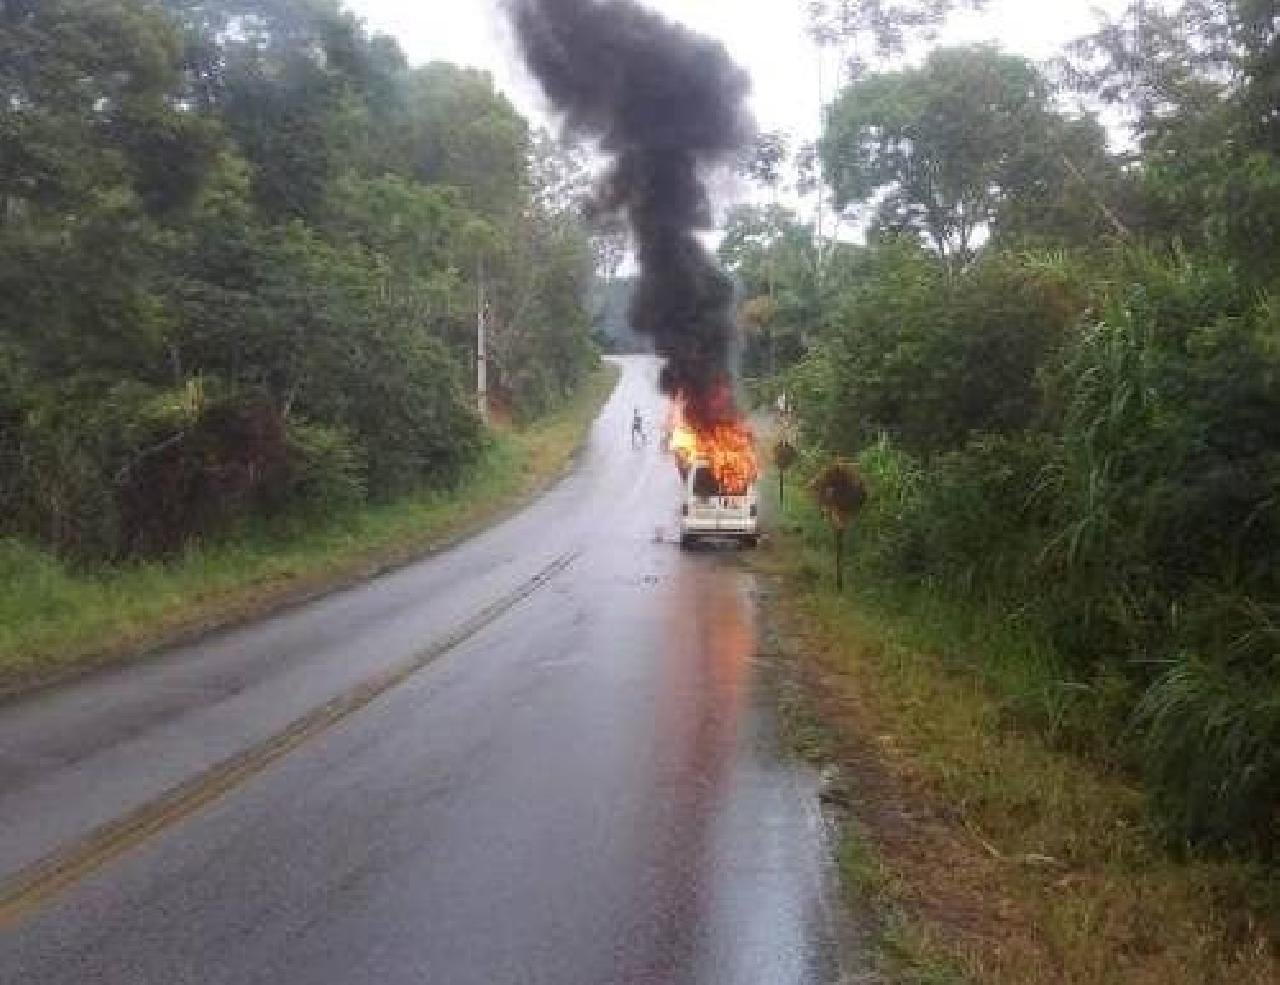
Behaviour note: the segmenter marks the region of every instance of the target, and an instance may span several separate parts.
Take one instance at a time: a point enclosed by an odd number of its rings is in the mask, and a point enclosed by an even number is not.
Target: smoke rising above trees
[[[733,285],[694,235],[713,223],[703,176],[708,168],[733,162],[755,131],[746,103],[751,80],[731,59],[721,44],[668,21],[628,0],[510,0],[509,8],[525,61],[572,132],[596,139],[614,161],[600,191],[600,208],[626,214],[635,239],[640,271],[630,315],[634,328],[654,339],[656,351],[667,360],[661,385],[666,393],[683,395],[692,424],[711,426],[735,415],[728,378],[734,326]]]

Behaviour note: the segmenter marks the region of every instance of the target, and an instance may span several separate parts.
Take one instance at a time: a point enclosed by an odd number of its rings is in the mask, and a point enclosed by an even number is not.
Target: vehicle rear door
[[[720,488],[711,470],[704,465],[696,465],[690,481],[690,516],[698,528],[715,530],[719,528],[719,504]]]

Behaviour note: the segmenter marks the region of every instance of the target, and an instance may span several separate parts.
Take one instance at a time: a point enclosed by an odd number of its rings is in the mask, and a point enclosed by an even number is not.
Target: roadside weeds
[[[221,542],[194,547],[173,561],[130,564],[96,573],[78,573],[47,554],[13,541],[0,543],[0,699],[54,684],[106,665],[128,661],[313,599],[448,548],[524,506],[563,474],[618,380],[619,369],[606,362],[565,406],[527,429],[501,431],[475,472],[454,490],[420,495],[366,507],[315,525],[287,524],[255,528]]]
[[[784,733],[800,753],[821,765],[828,782],[822,799],[844,829],[838,859],[850,905],[870,923],[878,971],[885,982],[992,985],[1146,985],[1258,985],[1280,981],[1273,907],[1257,907],[1260,874],[1231,859],[1173,858],[1145,823],[1142,795],[1134,786],[1050,746],[1039,736],[1016,725],[976,676],[947,664],[913,638],[902,612],[885,610],[853,589],[840,599],[811,577],[801,539],[776,522],[774,538],[752,563],[773,587],[766,610],[771,643],[788,665],[795,684],[781,697]]]

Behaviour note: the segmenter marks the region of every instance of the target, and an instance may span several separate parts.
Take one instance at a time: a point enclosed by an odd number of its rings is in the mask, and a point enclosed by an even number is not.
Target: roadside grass
[[[527,501],[562,473],[617,381],[618,369],[607,362],[563,408],[527,428],[499,431],[470,475],[454,489],[425,493],[320,518],[293,518],[250,524],[223,540],[190,546],[180,557],[160,562],[122,564],[88,571],[75,569],[46,552],[14,539],[0,540],[0,694],[18,692],[98,664],[116,661],[225,625],[251,618],[390,568],[444,546]]]
[[[1273,869],[1237,860],[1172,852],[1148,823],[1143,794],[1134,783],[1065,748],[1048,720],[1022,712],[1058,685],[1053,658],[1028,627],[945,594],[853,579],[842,598],[831,589],[830,564],[811,506],[795,494],[781,513],[773,502],[775,536],[758,563],[779,585],[770,620],[794,661],[847,788],[847,827],[839,861],[851,899],[875,913],[875,946],[887,981],[914,983],[1136,985],[1260,985],[1280,981],[1280,891]]]
[[[848,818],[841,833],[837,864],[850,907],[867,914],[872,928],[871,943],[875,950],[876,968],[883,980],[901,985],[966,985],[967,980],[954,961],[929,935],[928,926],[912,916],[904,906],[901,892],[890,869],[886,866],[871,836],[855,818]]]

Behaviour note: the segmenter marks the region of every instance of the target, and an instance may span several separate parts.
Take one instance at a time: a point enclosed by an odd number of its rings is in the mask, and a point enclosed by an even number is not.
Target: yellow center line
[[[333,727],[404,681],[432,661],[472,637],[566,569],[578,556],[572,552],[559,556],[530,579],[468,619],[451,634],[398,665],[366,679],[300,717],[275,734],[208,769],[121,816],[107,822],[0,881],[0,928],[7,928],[89,874],[235,789],[309,740]]]

